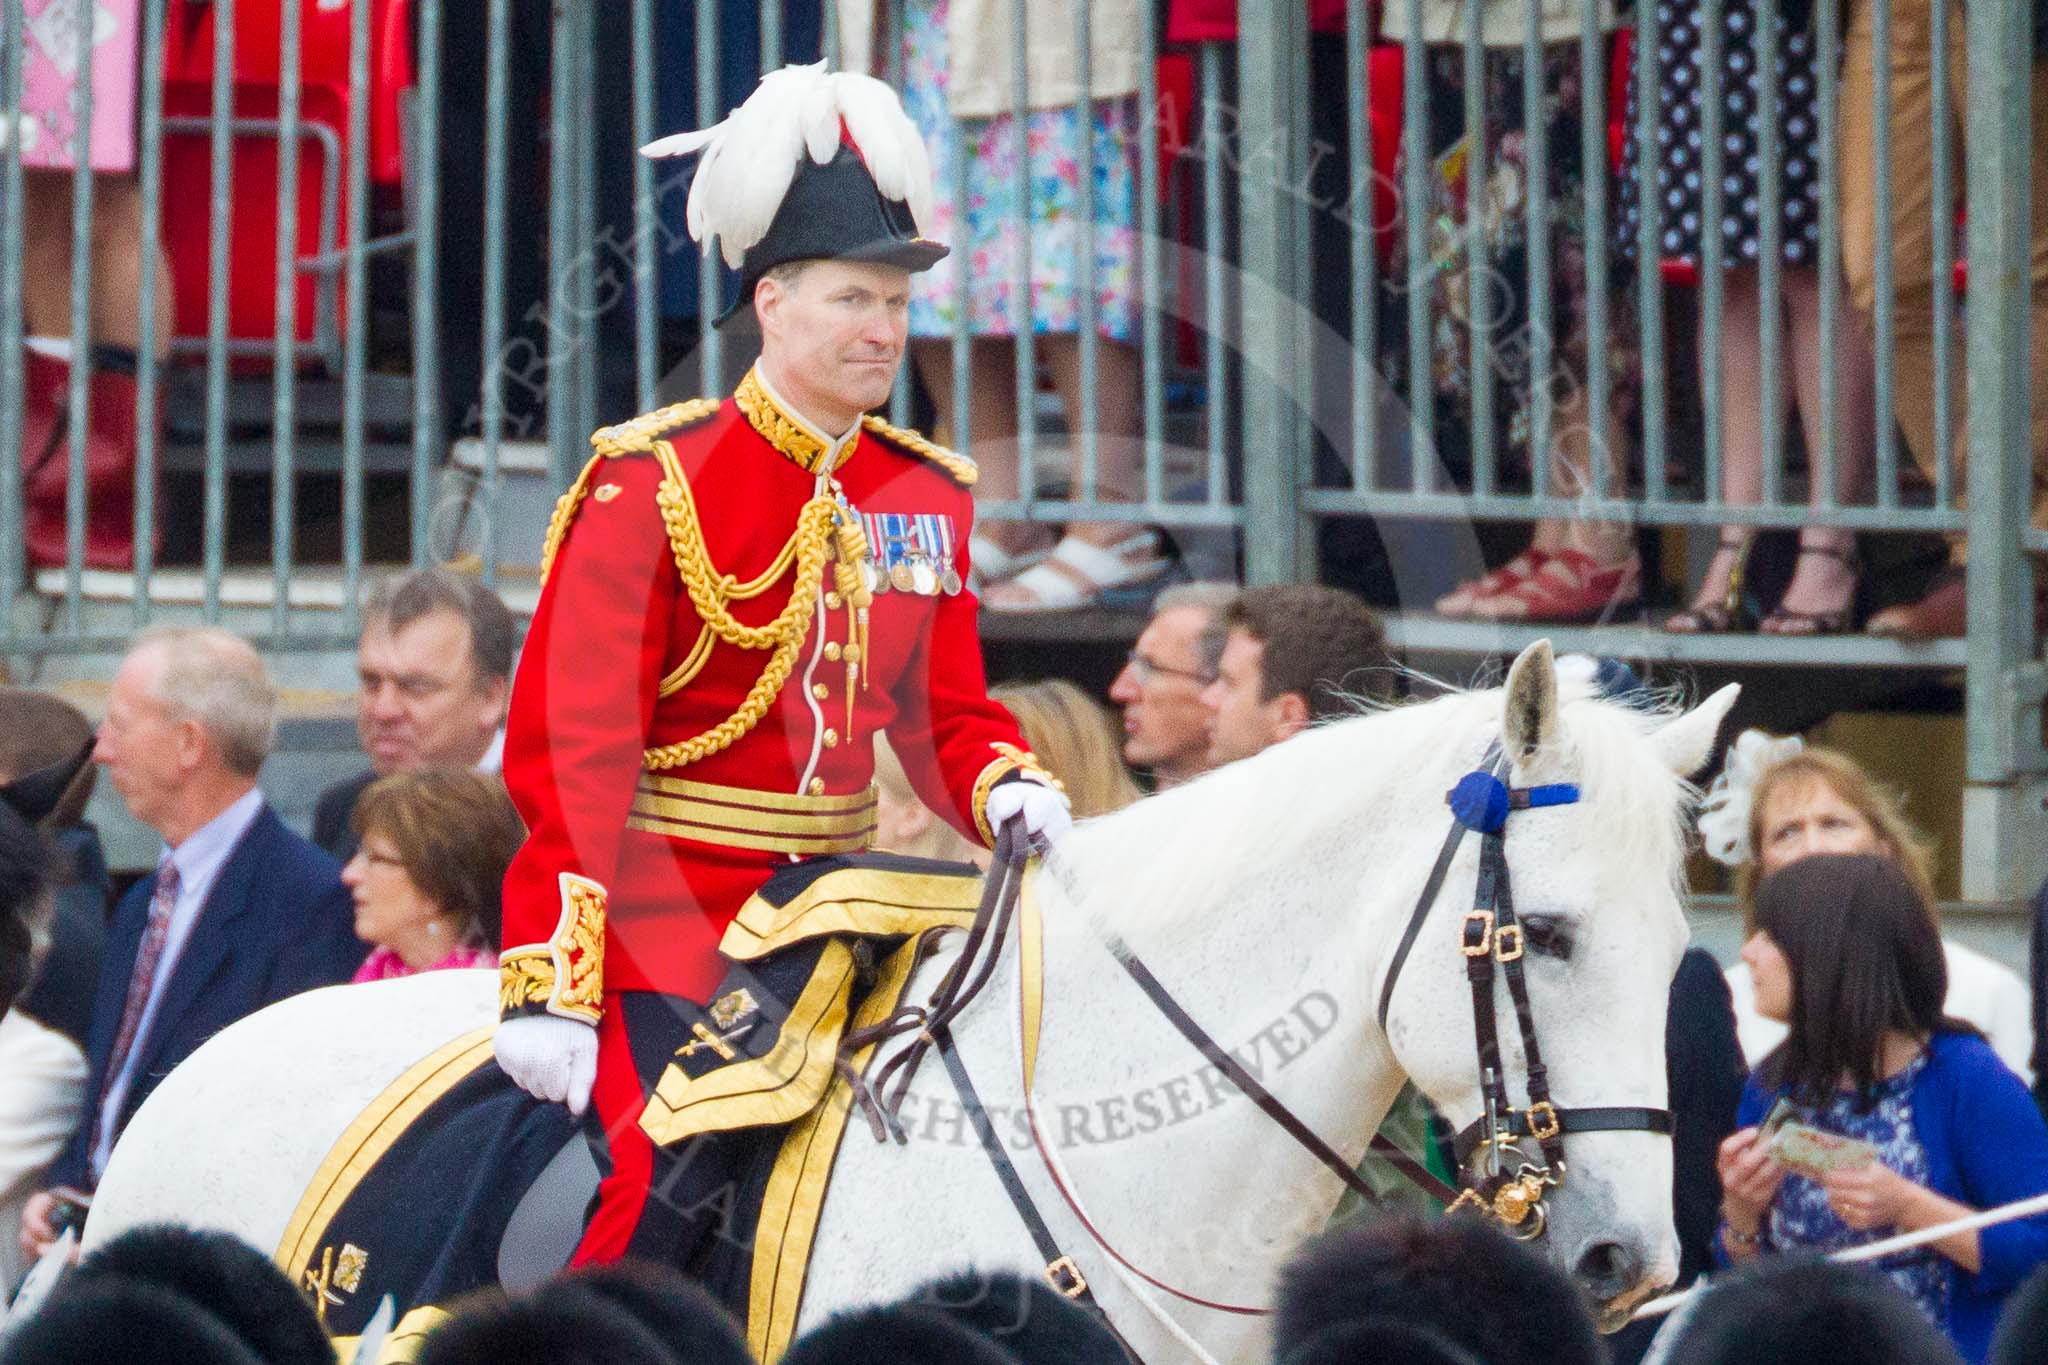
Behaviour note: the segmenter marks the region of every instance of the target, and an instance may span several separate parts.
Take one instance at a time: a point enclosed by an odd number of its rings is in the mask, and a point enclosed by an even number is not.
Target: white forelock
[[[1126,932],[1154,935],[1186,933],[1241,897],[1242,890],[1329,847],[1368,818],[1412,820],[1416,841],[1439,841],[1450,826],[1444,795],[1457,776],[1476,766],[1500,725],[1502,690],[1450,692],[1431,701],[1361,707],[1361,714],[1324,723],[1282,743],[1107,816],[1081,823],[1063,845],[1068,887],[1084,892],[1089,911]],[[1514,773],[1516,783],[1578,782],[1583,813],[1598,823],[1604,852],[1667,887],[1680,876],[1689,784],[1669,770],[1648,743],[1648,735],[1679,713],[1668,700],[1644,708],[1604,699],[1577,669],[1559,668],[1560,735],[1528,768]]]

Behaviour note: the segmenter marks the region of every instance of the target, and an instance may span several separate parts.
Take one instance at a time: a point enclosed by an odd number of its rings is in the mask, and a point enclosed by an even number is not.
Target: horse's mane
[[[1085,895],[1087,909],[1120,930],[1156,935],[1196,926],[1263,874],[1282,872],[1334,847],[1375,809],[1426,820],[1438,836],[1450,826],[1443,795],[1459,775],[1476,765],[1499,728],[1502,689],[1451,690],[1426,702],[1359,704],[1359,715],[1327,721],[1283,743],[1109,815],[1081,823],[1061,848],[1069,888]],[[1563,775],[1580,784],[1588,812],[1606,830],[1611,856],[1657,872],[1675,887],[1681,874],[1686,795],[1692,790],[1647,746],[1646,737],[1682,710],[1669,696],[1634,705],[1601,698],[1588,670],[1569,658],[1558,663],[1560,736],[1532,766],[1546,782]]]

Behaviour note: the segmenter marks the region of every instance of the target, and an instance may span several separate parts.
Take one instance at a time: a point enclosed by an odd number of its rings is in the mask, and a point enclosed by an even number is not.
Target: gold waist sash
[[[858,793],[815,796],[730,787],[648,773],[641,776],[626,824],[632,830],[732,847],[802,855],[822,855],[863,850],[869,846],[876,828],[877,796],[873,785]]]

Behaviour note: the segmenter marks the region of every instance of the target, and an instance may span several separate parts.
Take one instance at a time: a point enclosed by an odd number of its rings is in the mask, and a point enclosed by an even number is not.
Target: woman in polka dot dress
[[[1783,386],[1787,412],[1796,404],[1808,451],[1822,450],[1820,399],[1823,365],[1832,354],[1837,367],[1837,496],[1846,503],[1867,494],[1874,443],[1874,360],[1866,318],[1845,307],[1835,336],[1821,329],[1820,109],[1814,0],[1781,0],[1775,8],[1774,87],[1766,93],[1759,75],[1759,0],[1657,0],[1655,75],[1660,96],[1654,175],[1658,193],[1655,226],[1662,257],[1703,265],[1706,220],[1707,24],[1719,21],[1722,160],[1720,247],[1725,276],[1722,357],[1723,498],[1734,506],[1760,501],[1764,458],[1761,418],[1765,382]],[[1764,632],[1807,636],[1850,628],[1857,574],[1853,532],[1811,525],[1801,531],[1795,571],[1780,604],[1759,626]],[[1775,376],[1763,374],[1760,332],[1763,236],[1762,141],[1766,118],[1778,128],[1783,365]],[[1666,629],[1686,633],[1735,630],[1747,616],[1739,587],[1753,529],[1727,526],[1691,607],[1667,620]],[[1639,241],[1638,149],[1630,138],[1617,191],[1621,255],[1633,263]],[[1635,127],[1637,90],[1632,80],[1627,120]]]

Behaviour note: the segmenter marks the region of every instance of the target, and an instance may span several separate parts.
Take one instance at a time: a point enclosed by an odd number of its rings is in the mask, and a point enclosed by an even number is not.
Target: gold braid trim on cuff
[[[555,932],[545,944],[524,945],[501,953],[500,1016],[543,1013],[596,1025],[601,1016],[603,1001],[603,968],[606,891],[599,883],[566,871],[558,875],[563,907]]]
[[[745,700],[729,718],[689,739],[644,751],[644,768],[655,772],[687,765],[730,746],[758,724],[788,680],[813,621],[826,564],[834,552],[833,532],[834,502],[830,497],[814,497],[799,512],[796,530],[765,572],[746,582],[719,572],[711,561],[690,486],[671,445],[657,441],[653,449],[665,474],[657,497],[679,575],[705,629],[718,639],[739,648],[773,651]],[[790,598],[776,618],[762,627],[750,627],[733,618],[728,603],[761,596],[788,571],[791,562],[797,567]],[[699,669],[709,654],[702,635],[691,657]],[[673,676],[663,684],[671,692],[688,679]]]
[[[971,799],[971,805],[977,829],[987,846],[993,848],[996,842],[995,833],[988,820],[986,808],[989,794],[997,783],[1014,772],[1024,779],[1064,792],[1064,785],[1048,771],[1034,753],[1006,742],[995,742],[990,746],[1001,756],[985,767],[976,780]]]

